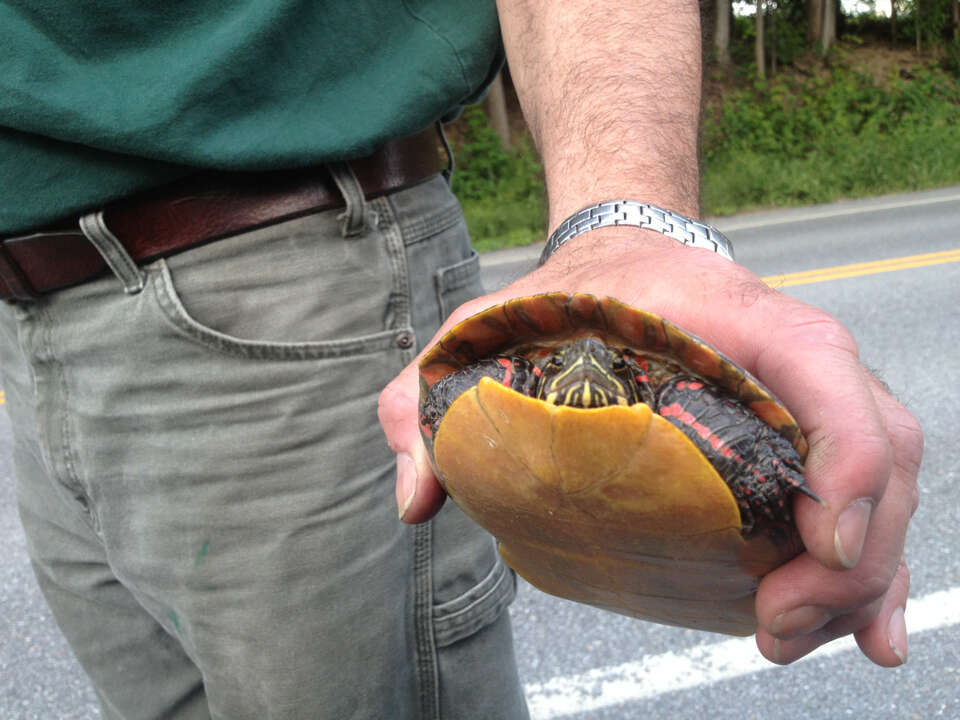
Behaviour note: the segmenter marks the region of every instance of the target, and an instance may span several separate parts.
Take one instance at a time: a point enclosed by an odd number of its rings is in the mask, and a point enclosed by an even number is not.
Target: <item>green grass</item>
[[[542,167],[529,136],[523,136],[513,149],[507,150],[489,125],[480,107],[467,108],[461,121],[463,136],[455,146],[456,164],[452,187],[462,204],[474,246],[480,252],[540,242],[545,240],[545,192]]]
[[[545,242],[544,198],[542,193],[514,200],[472,200],[464,203],[464,212],[471,235],[473,245],[478,252],[484,252]]]
[[[842,67],[811,76],[783,76],[730,93],[705,113],[702,136],[703,159],[702,202],[705,215],[724,215],[748,210],[830,202],[840,199],[960,184],[960,80],[935,67],[913,68],[908,80],[893,76],[883,84],[853,69]],[[458,167],[453,186],[462,203],[475,245],[480,252],[543,241],[546,233],[543,173],[528,137],[506,151],[478,108],[470,108],[461,122],[466,129],[457,148]]]
[[[885,87],[850,69],[837,69],[830,76],[777,81],[734,94],[705,117],[703,140],[705,160],[702,182],[702,200],[706,215],[723,215],[756,208],[794,206],[960,183],[960,83],[935,69],[919,69],[908,82],[895,77]]]

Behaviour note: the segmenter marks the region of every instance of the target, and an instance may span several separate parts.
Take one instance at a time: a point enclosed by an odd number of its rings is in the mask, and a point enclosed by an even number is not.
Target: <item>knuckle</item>
[[[893,452],[889,439],[882,429],[875,427],[869,422],[858,422],[854,420],[844,433],[842,438],[823,436],[822,441],[830,458],[829,463],[837,462],[836,469],[843,467],[843,478],[842,487],[838,484],[835,488],[845,496],[856,497],[871,497],[878,502],[884,494],[891,477],[893,465]]]
[[[913,517],[919,507],[920,503],[920,495],[919,490],[915,484],[911,490],[911,502],[910,517]]]
[[[382,389],[378,396],[378,416],[383,425],[407,414],[411,406],[418,404],[418,397],[411,395],[407,390],[407,385],[402,374],[392,381]]]
[[[869,575],[861,578],[857,588],[857,605],[861,607],[871,605],[884,597],[888,591],[894,576],[883,573],[873,573]]]
[[[896,413],[890,428],[891,437],[896,446],[899,456],[898,461],[905,470],[916,475],[919,470],[924,448],[924,433],[919,421],[908,411],[904,408],[900,408]]]
[[[904,555],[901,556],[896,573],[896,579],[904,585],[906,590],[909,590],[911,578],[909,568]]]
[[[857,343],[852,333],[835,318],[827,312],[807,305],[802,311],[797,313],[791,328],[798,342],[835,349],[856,357],[859,353]]]
[[[489,299],[482,297],[469,300],[460,305],[451,312],[446,321],[451,325],[457,324],[489,307],[490,303]]]

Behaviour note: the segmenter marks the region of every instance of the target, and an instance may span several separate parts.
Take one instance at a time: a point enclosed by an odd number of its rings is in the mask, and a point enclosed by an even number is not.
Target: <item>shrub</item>
[[[529,137],[525,135],[521,137],[515,149],[507,150],[498,135],[492,130],[481,107],[474,106],[466,109],[460,125],[464,132],[455,149],[457,163],[451,187],[461,201],[475,247],[480,251],[543,241],[545,232],[545,215],[543,170]]]
[[[845,68],[834,68],[829,74],[803,78],[780,78],[731,95],[705,117],[703,132],[704,173],[702,189],[704,208],[710,214],[726,214],[749,208],[828,202],[839,198],[929,187],[960,181],[960,145],[956,141],[960,127],[960,85],[940,70],[918,68],[908,81],[896,75],[884,87],[867,75]]]

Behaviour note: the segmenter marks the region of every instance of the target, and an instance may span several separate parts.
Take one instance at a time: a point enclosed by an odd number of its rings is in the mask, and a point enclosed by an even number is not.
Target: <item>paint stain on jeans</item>
[[[195,567],[200,567],[206,561],[209,551],[209,541],[205,541],[201,547],[195,559]]]

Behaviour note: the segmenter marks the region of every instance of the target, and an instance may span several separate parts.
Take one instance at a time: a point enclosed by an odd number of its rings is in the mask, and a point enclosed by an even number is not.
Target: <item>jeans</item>
[[[0,365],[14,432],[18,504],[33,567],[52,612],[94,685],[106,718],[525,718],[527,713],[516,671],[507,608],[515,592],[515,579],[497,555],[493,541],[449,502],[432,522],[412,528],[398,522],[394,497],[394,460],[376,420],[377,394],[430,338],[448,311],[480,292],[478,258],[470,248],[461,213],[443,178],[370,201],[351,217],[366,227],[343,233],[339,209],[294,219],[186,251],[139,268],[119,263],[119,272],[15,306],[0,305]]]

